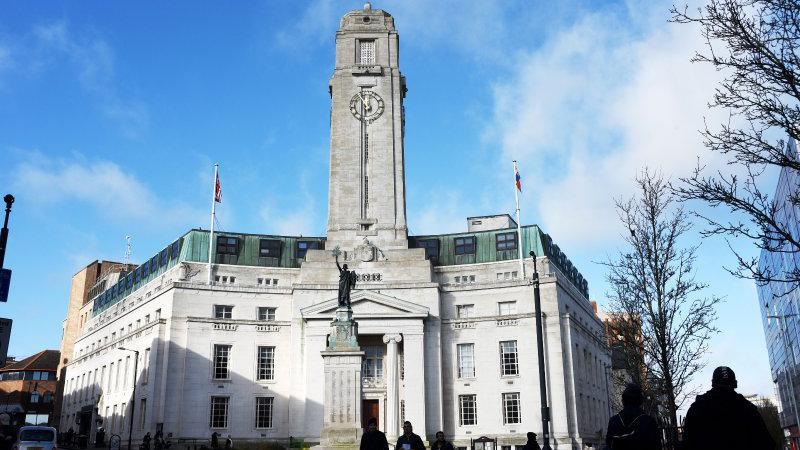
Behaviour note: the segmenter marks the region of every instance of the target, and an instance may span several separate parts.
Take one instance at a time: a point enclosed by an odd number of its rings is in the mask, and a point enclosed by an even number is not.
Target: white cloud
[[[703,44],[696,31],[685,26],[667,24],[666,8],[654,8],[651,13],[664,18],[639,36],[625,27],[616,16],[605,14],[588,15],[571,27],[555,35],[539,49],[526,55],[513,76],[497,83],[494,89],[495,114],[487,136],[500,137],[505,159],[519,159],[524,173],[538,181],[527,203],[536,209],[540,223],[548,230],[557,231],[557,238],[566,244],[601,244],[616,237],[618,220],[613,207],[613,199],[633,194],[633,178],[643,166],[661,169],[665,175],[685,175],[696,163],[696,157],[702,149],[698,131],[703,126],[703,116],[713,116],[706,106],[719,75],[708,67],[690,63],[689,56]]]
[[[32,203],[45,206],[62,203],[69,201],[86,204],[96,208],[100,215],[115,219],[135,219],[155,226],[175,224],[196,224],[196,219],[204,215],[184,203],[166,201],[157,196],[148,186],[113,162],[100,160],[88,160],[78,155],[67,159],[51,159],[37,152],[28,152],[28,157],[14,167],[12,183],[17,191],[22,193]]]

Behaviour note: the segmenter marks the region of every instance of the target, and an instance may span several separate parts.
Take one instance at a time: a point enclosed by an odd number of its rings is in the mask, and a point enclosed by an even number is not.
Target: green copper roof
[[[221,232],[214,235],[214,254],[216,263],[251,266],[299,268],[307,249],[325,249],[325,237],[301,237]],[[426,254],[435,266],[482,263],[516,259],[519,255],[516,246],[516,228],[436,235],[409,236],[409,245],[413,248],[426,248]],[[95,297],[93,313],[98,314],[182,261],[204,263],[208,261],[209,234],[207,230],[193,229],[147,260],[117,283]],[[537,256],[545,255],[588,299],[588,283],[549,236],[541,231],[537,225],[522,226],[523,254],[526,258],[532,249]]]

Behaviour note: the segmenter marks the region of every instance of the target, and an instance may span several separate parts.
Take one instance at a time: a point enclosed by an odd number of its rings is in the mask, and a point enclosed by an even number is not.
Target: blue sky
[[[143,260],[192,227],[207,227],[212,164],[219,161],[225,202],[218,210],[221,228],[232,231],[324,235],[327,201],[329,100],[326,85],[332,72],[334,33],[341,15],[363,4],[355,1],[175,2],[2,2],[0,34],[0,189],[16,195],[6,266],[14,270],[9,304],[0,305],[0,313],[15,320],[9,354],[24,356],[44,348],[58,348],[71,275],[93,259],[122,259],[125,235],[133,235],[133,261]],[[669,2],[605,2],[568,0],[563,2],[491,1],[476,2],[404,0],[373,3],[394,15],[401,39],[401,69],[408,79],[406,157],[409,227],[416,234],[464,230],[467,216],[514,211],[512,159],[519,159],[524,186],[523,223],[539,223],[564,249],[589,281],[592,297],[604,303],[604,269],[597,264],[618,247],[621,229],[612,207],[614,198],[632,196],[634,175],[646,164],[674,177],[687,174],[700,154],[712,167],[722,162],[703,151],[697,131],[706,116],[713,124],[725,116],[706,107],[719,74],[687,60],[703,43],[694,28],[667,23]],[[760,319],[753,283],[731,278],[721,266],[735,264],[723,240],[704,240],[697,278],[710,284],[708,293],[725,296],[707,370],[697,375],[698,386],[708,386],[713,366],[726,363],[739,373],[741,392],[773,395]],[[752,255],[755,250],[743,241],[732,244]]]

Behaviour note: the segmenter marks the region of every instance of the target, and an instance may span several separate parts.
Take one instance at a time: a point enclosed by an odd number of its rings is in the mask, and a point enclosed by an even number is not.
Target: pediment
[[[363,290],[351,292],[351,304],[354,318],[426,318],[429,314],[429,308],[394,297],[372,291]],[[331,319],[338,306],[337,297],[323,302],[300,309],[302,317],[308,319]]]

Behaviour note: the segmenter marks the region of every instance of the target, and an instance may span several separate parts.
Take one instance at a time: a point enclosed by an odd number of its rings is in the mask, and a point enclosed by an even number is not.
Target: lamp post
[[[4,268],[3,267],[4,260],[9,230],[8,229],[8,223],[12,205],[15,199],[12,194],[7,194],[3,199],[6,205],[5,212],[5,216],[3,226],[0,230],[0,269]]]
[[[138,361],[139,351],[122,347],[119,347],[120,350],[133,352],[135,355],[134,364],[134,368],[133,391],[131,401],[131,414],[129,422],[128,450],[132,450],[132,433],[134,421],[136,398],[136,389],[138,370]]]
[[[537,265],[536,255],[534,251],[530,251],[530,255],[532,259],[534,267],[531,281],[534,291],[535,312],[536,326],[540,392],[541,402],[541,411],[543,442],[542,450],[551,450],[549,425],[550,415],[548,404],[543,339],[543,328],[541,304],[540,293],[540,283]]]
[[[780,333],[784,341],[785,353],[790,353],[792,358],[792,369],[786,371],[789,378],[789,388],[792,399],[792,403],[794,411],[796,426],[800,428],[800,414],[798,411],[797,402],[794,389],[794,375],[796,364],[794,353],[791,348],[790,345],[784,322],[787,317],[793,317],[798,315],[793,313],[792,314],[776,315],[768,315],[765,317],[770,318],[777,319],[779,326]],[[786,363],[788,366],[788,357]]]

